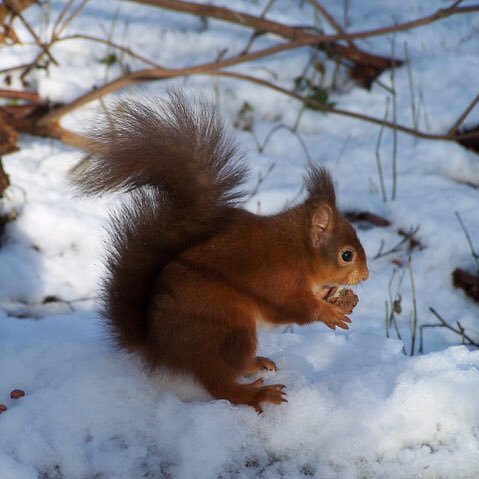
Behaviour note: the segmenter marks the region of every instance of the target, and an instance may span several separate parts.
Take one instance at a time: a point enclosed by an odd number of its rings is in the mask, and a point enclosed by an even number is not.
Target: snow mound
[[[479,353],[457,347],[415,358],[404,357],[401,342],[372,335],[330,332],[318,325],[280,333],[262,333],[260,351],[277,362],[280,371],[264,375],[267,383],[280,382],[287,384],[289,403],[279,406],[266,406],[262,416],[250,408],[206,399],[183,402],[142,371],[139,362],[109,346],[94,313],[84,311],[64,316],[52,316],[39,320],[16,320],[2,316],[0,320],[2,376],[0,398],[9,408],[0,417],[0,468],[3,478],[57,478],[84,479],[94,477],[132,478],[139,477],[211,478],[216,477],[384,477],[475,477],[479,472],[479,401]],[[25,389],[26,396],[17,400],[8,399],[8,392],[15,388]]]

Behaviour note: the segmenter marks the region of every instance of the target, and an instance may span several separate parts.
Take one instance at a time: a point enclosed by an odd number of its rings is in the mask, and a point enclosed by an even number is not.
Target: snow
[[[474,478],[479,476],[479,351],[460,345],[461,337],[443,328],[424,329],[424,354],[418,354],[419,331],[412,358],[410,321],[416,304],[419,325],[437,322],[428,307],[436,309],[452,326],[458,322],[479,342],[479,307],[451,285],[451,272],[455,267],[474,268],[469,246],[454,212],[459,212],[475,245],[479,249],[478,193],[479,163],[477,155],[452,142],[422,140],[399,134],[397,146],[397,199],[391,202],[393,134],[384,129],[380,150],[388,202],[382,202],[376,162],[376,145],[380,127],[348,118],[304,110],[296,135],[283,128],[273,135],[260,153],[250,132],[234,130],[252,170],[251,189],[261,174],[266,176],[246,207],[265,214],[276,211],[301,195],[301,183],[307,160],[301,141],[313,159],[332,169],[341,208],[371,211],[392,221],[389,228],[359,226],[359,234],[369,258],[370,280],[356,288],[360,298],[350,331],[330,331],[320,324],[261,332],[258,353],[274,360],[280,370],[263,374],[266,383],[286,383],[288,404],[269,406],[258,416],[252,409],[212,400],[190,379],[148,374],[136,358],[112,347],[96,311],[95,299],[105,245],[103,229],[108,212],[119,198],[80,199],[73,196],[65,176],[79,156],[75,151],[56,142],[25,136],[20,140],[21,151],[1,158],[12,182],[2,208],[18,211],[18,218],[9,224],[0,252],[0,402],[9,408],[0,415],[0,478],[208,478],[305,477],[332,478]],[[479,15],[461,15],[393,37],[397,56],[403,57],[407,43],[414,88],[410,88],[407,67],[395,69],[398,122],[411,125],[411,95],[423,105],[417,110],[419,128],[433,133],[447,130],[477,93]],[[248,41],[243,29],[213,20],[205,27],[198,18],[129,3],[98,1],[90,3],[65,31],[69,34],[81,32],[104,37],[118,8],[114,39],[169,68],[214,60],[221,48],[238,53]],[[260,145],[276,125],[294,126],[301,108],[297,102],[256,85],[225,78],[194,77],[174,81],[189,94],[202,93],[217,100],[228,124],[232,127],[245,101],[252,106],[253,130]],[[67,101],[122,73],[120,66],[99,63],[110,49],[86,41],[70,40],[51,49],[60,66],[30,74],[31,85],[50,100]],[[373,0],[349,3],[349,31],[381,26],[427,14],[447,5],[438,0],[428,2]],[[233,68],[289,87],[308,59],[307,48]],[[339,107],[383,118],[388,92],[377,84],[369,92],[342,78],[340,89],[329,98]],[[301,26],[311,22],[311,8],[304,2],[276,1],[269,18]],[[397,231],[418,227],[416,237],[424,248],[412,250],[409,270],[407,249],[374,259],[381,247],[387,251],[403,239]],[[0,69],[26,62],[35,55],[35,47],[27,44],[10,50],[3,47]],[[63,126],[79,131],[94,121],[95,103],[64,118]],[[402,342],[392,326],[386,338],[386,303],[400,295],[402,311],[397,317]],[[392,36],[357,41],[366,50],[390,56]],[[160,82],[127,89],[114,95],[150,93],[161,97],[172,82]],[[236,0],[214,3],[259,15],[267,2]],[[323,1],[324,6],[342,23],[344,2]],[[255,48],[273,45],[277,40],[269,36],[258,38]],[[25,15],[41,29],[38,9],[32,8]],[[14,388],[25,389],[26,396],[15,401],[8,396]],[[465,123],[473,126],[479,119],[477,106]],[[65,2],[50,2],[53,19]],[[383,73],[381,83],[391,85],[390,71]],[[124,56],[122,60],[137,69],[141,64]],[[12,87],[19,87],[19,79],[12,75]],[[327,79],[333,66],[326,62]]]

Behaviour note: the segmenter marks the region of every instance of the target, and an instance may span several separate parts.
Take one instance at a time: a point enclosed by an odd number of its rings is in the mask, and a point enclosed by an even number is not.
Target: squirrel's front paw
[[[318,319],[326,324],[330,328],[334,330],[337,327],[347,330],[349,329],[348,324],[352,321],[345,315],[345,311],[343,309],[332,304],[327,303],[327,309],[322,311],[321,310],[321,315]]]

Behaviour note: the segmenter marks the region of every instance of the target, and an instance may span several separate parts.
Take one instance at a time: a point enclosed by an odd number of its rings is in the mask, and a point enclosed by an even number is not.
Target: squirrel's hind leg
[[[244,404],[254,407],[258,412],[262,412],[261,403],[266,402],[278,404],[284,401],[284,384],[263,386],[261,379],[249,384],[237,383],[238,379],[250,372],[253,364],[256,370],[275,367],[273,362],[264,358],[256,358],[256,330],[253,323],[237,316],[241,313],[232,308],[223,312],[223,317],[216,316],[210,309],[206,311],[203,303],[189,305],[194,312],[181,311],[181,307],[177,306],[169,296],[157,300],[158,307],[153,314],[153,340],[158,358],[158,362],[174,369],[191,373],[194,377],[215,399],[227,399],[233,404]],[[201,298],[205,301],[205,294]]]
[[[236,382],[239,377],[252,372],[252,367],[256,370],[276,367],[273,362],[265,358],[254,356],[256,338],[244,330],[238,328],[230,331],[223,339],[222,347],[214,351],[210,350],[207,360],[196,365],[194,373],[197,379],[215,399],[227,399],[233,404],[244,404],[254,407],[258,413],[262,412],[261,403],[268,402],[275,404],[286,402],[284,390],[285,386],[281,384],[263,386],[263,379],[258,379],[251,383],[244,384]]]

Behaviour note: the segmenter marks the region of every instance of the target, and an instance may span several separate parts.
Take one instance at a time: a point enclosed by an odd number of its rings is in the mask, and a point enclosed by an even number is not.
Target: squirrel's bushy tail
[[[236,144],[225,133],[223,124],[214,106],[201,100],[190,102],[179,91],[172,91],[166,99],[154,101],[125,100],[117,102],[112,111],[104,115],[102,126],[92,129],[87,136],[90,140],[92,153],[85,157],[72,171],[72,177],[78,190],[87,194],[97,194],[110,191],[129,191],[142,187],[149,187],[163,191],[176,206],[189,209],[198,207],[202,210],[210,206],[215,209],[233,202],[244,195],[240,189],[245,177],[245,168],[240,165]]]
[[[119,344],[130,349],[147,349],[149,336],[148,309],[157,278],[164,266],[186,249],[203,240],[217,229],[229,207],[243,197],[241,187],[247,171],[239,163],[239,157],[235,143],[226,135],[223,124],[214,107],[202,101],[189,103],[181,93],[174,91],[165,100],[121,101],[101,119],[101,126],[93,129],[88,135],[90,142],[89,153],[72,169],[71,178],[76,190],[89,195],[117,191],[130,192],[128,200],[111,218],[109,232],[110,243],[106,258],[107,273],[101,293],[102,312]]]

